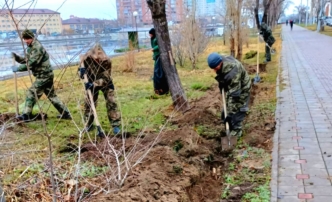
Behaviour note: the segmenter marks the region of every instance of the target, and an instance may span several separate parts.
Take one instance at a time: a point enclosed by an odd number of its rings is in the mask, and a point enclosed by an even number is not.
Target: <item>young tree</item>
[[[156,31],[156,35],[158,40],[159,49],[161,53],[160,56],[163,68],[167,77],[168,82],[172,96],[173,104],[176,109],[184,112],[189,109],[189,105],[178,74],[174,61],[172,52],[170,39],[167,20],[166,17],[166,0],[147,0],[148,7],[151,10],[154,27]]]

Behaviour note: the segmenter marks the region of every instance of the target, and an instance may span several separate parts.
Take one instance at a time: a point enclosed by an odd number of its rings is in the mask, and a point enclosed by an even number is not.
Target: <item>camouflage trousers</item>
[[[245,93],[241,95],[237,102],[236,103],[233,99],[232,105],[236,105],[239,110],[233,114],[229,114],[229,115],[231,118],[230,124],[230,128],[231,132],[230,135],[235,136],[241,136],[242,134],[242,123],[246,116],[249,110],[249,107],[250,93]],[[229,106],[230,105],[227,105],[227,109]]]
[[[265,51],[266,61],[271,61],[271,51],[269,47],[270,47],[272,48],[273,42],[272,45],[270,42],[269,44],[268,42],[269,48],[266,44],[265,47]]]
[[[54,89],[53,84],[53,82],[54,76],[51,76],[47,78],[36,78],[36,79],[32,86],[28,89],[26,99],[25,105],[24,114],[31,114],[34,106],[36,103],[37,99],[39,99],[45,92],[45,94],[52,104],[58,111],[61,115],[64,111],[69,112],[67,108],[66,107],[57,96]]]
[[[93,98],[95,107],[97,106],[98,95],[100,90],[102,91],[106,102],[106,106],[108,118],[110,123],[112,127],[119,126],[121,125],[121,116],[118,110],[117,104],[114,97],[114,87],[111,83],[111,85],[105,86],[98,86],[93,88],[92,91]],[[93,110],[92,112],[90,102],[88,95],[86,95],[85,106],[85,113],[84,113],[88,128],[93,122],[94,120]]]

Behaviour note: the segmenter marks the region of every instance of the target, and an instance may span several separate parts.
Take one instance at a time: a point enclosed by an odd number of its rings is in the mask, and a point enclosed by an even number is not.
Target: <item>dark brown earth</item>
[[[194,100],[190,103],[191,109],[183,115],[179,115],[171,120],[171,125],[177,126],[177,129],[166,131],[162,133],[160,141],[154,146],[144,161],[131,172],[123,186],[118,191],[106,195],[104,194],[89,197],[88,201],[153,201],[174,202],[178,201],[205,202],[220,201],[221,191],[223,184],[223,174],[224,170],[233,159],[228,154],[221,151],[220,144],[220,133],[224,130],[219,117],[221,103],[219,90],[215,85],[212,89],[207,91],[205,96],[199,99]],[[274,120],[272,115],[270,120],[266,120],[265,124],[253,124],[253,127],[247,130],[243,142],[253,146],[264,148],[270,150],[272,145],[271,140],[274,128]],[[253,185],[246,183],[236,187],[230,187],[231,192],[227,200],[223,201],[239,201],[243,195],[253,189]],[[254,85],[251,102],[254,102],[255,96],[261,96],[267,89]],[[94,147],[92,147],[82,154],[86,160],[93,160]],[[145,138],[143,142],[147,143],[153,140],[156,134],[150,133]],[[255,120],[255,114],[249,114],[247,121]],[[129,137],[126,142],[127,147],[133,146],[132,142]],[[198,129],[203,126],[207,132]],[[171,108],[165,111],[165,117],[168,113]]]

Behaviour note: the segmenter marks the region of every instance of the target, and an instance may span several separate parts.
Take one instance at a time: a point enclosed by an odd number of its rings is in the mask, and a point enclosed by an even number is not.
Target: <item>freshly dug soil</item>
[[[190,103],[191,109],[183,115],[179,115],[171,120],[171,124],[178,128],[163,132],[160,137],[160,141],[153,147],[141,164],[134,168],[127,178],[124,184],[118,191],[107,194],[100,194],[88,197],[86,201],[112,201],[116,202],[121,201],[145,201],[176,202],[180,201],[201,202],[220,202],[221,191],[223,184],[223,172],[234,159],[227,154],[221,151],[220,144],[220,134],[224,129],[219,117],[221,108],[220,93],[218,87],[214,86],[212,89],[207,91],[205,96]],[[274,126],[274,121],[272,116],[271,120],[267,120],[265,125],[255,125],[247,131],[243,141],[248,144],[261,147],[270,150],[272,144],[270,140],[273,134]],[[253,189],[253,185],[248,183],[234,187],[230,187],[230,194],[227,200],[221,201],[240,201],[242,196]],[[84,145],[85,150],[81,157],[87,161],[92,161],[97,159],[101,156],[92,145]],[[262,90],[260,86],[254,86],[253,89],[251,103],[254,102],[255,96],[258,96]],[[156,134],[148,133],[144,138],[143,144],[153,141]],[[126,140],[126,147],[129,148],[134,145],[134,139],[131,137]],[[116,142],[112,142],[116,147],[121,145],[121,138]],[[252,118],[257,115],[252,114],[247,117],[247,123]],[[99,149],[103,147],[103,143],[100,143]]]

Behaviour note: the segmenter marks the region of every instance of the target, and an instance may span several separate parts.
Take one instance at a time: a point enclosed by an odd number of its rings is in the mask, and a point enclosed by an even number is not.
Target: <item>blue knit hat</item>
[[[207,61],[210,68],[213,69],[214,69],[222,62],[222,58],[219,54],[214,52],[215,53],[211,53],[208,57]]]

